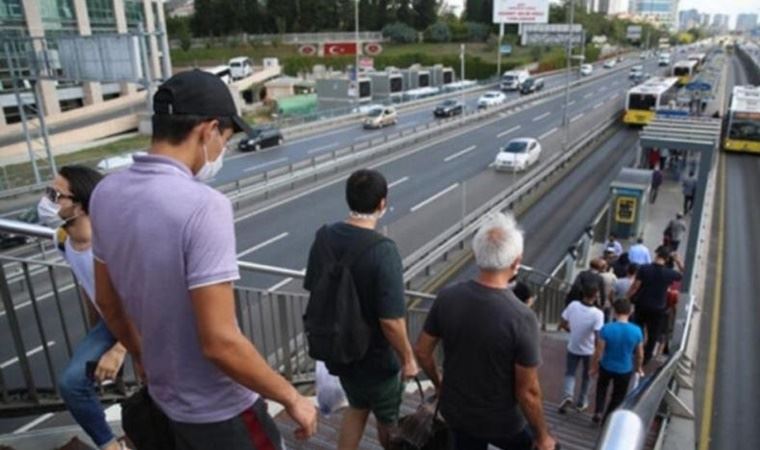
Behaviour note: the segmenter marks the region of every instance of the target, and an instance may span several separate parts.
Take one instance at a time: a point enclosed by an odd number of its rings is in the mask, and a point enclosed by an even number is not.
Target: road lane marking
[[[330,149],[337,147],[339,144],[338,142],[334,142],[334,143],[326,145],[307,151],[307,154],[312,154],[321,152]]]
[[[47,421],[55,415],[52,413],[47,413],[40,416],[36,419],[32,421],[13,431],[12,434],[20,434],[28,431],[45,421]]]
[[[275,160],[264,163],[249,167],[243,170],[243,172],[249,172],[264,168],[269,166],[288,161],[288,157],[283,157],[285,158],[280,158]]]
[[[595,94],[592,92],[587,93],[589,94],[583,95],[585,96],[582,98],[586,99],[584,98],[589,98]]]
[[[603,92],[607,90],[608,89],[604,86],[603,86],[596,92]]]
[[[497,137],[500,138],[504,136],[520,129],[521,129],[521,125],[517,125],[517,126],[511,128],[505,131],[498,134]]]
[[[288,277],[267,289],[267,292],[271,293],[276,291],[289,283],[295,279],[291,277]]]
[[[412,213],[431,203],[441,197],[455,189],[459,186],[458,182],[451,185],[445,189],[437,193],[425,200],[413,206],[410,210]]]
[[[10,366],[19,362],[19,357],[14,357],[0,364],[0,369],[4,369]],[[44,346],[41,345],[37,347],[27,352],[25,356],[30,357],[37,353],[38,353],[44,349]],[[47,348],[51,347],[55,345],[55,341],[47,341]]]
[[[570,101],[567,105],[567,106],[571,106],[575,104],[577,102],[574,100],[572,101]]]
[[[536,122],[544,118],[549,116],[552,113],[549,111],[545,113],[535,117],[531,120],[534,122]]]
[[[444,162],[449,162],[472,151],[476,149],[477,148],[476,144],[471,146],[458,152],[448,156],[444,158]]]
[[[541,140],[547,137],[552,134],[558,130],[558,127],[555,127],[539,136],[539,138],[537,139]]]
[[[284,232],[259,244],[245,250],[237,254],[237,258],[240,258],[256,251],[267,246],[285,238],[290,234],[288,232]]]
[[[390,183],[388,186],[389,189],[393,188],[409,180],[409,177],[407,176]]]
[[[710,437],[712,430],[712,419],[713,415],[717,360],[718,343],[720,328],[720,318],[722,298],[723,266],[725,236],[724,232],[725,224],[725,203],[726,191],[725,170],[726,160],[720,156],[719,184],[721,188],[717,230],[717,255],[714,299],[711,322],[707,367],[706,371],[704,397],[702,412],[702,423],[699,442],[699,450],[708,450],[710,446]]]
[[[583,117],[585,115],[582,113],[580,114],[579,114],[570,119],[570,121],[571,123],[576,121]]]
[[[604,105],[604,102],[601,102],[594,105],[592,109],[596,109]]]

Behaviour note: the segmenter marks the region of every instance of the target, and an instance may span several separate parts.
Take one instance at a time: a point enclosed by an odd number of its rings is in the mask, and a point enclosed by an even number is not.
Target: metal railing
[[[2,340],[13,344],[6,347],[8,360],[0,366],[0,417],[62,410],[64,406],[57,392],[56,376],[65,366],[71,356],[74,344],[89,330],[86,311],[77,280],[66,264],[5,256],[0,256],[0,293],[3,309],[0,313],[0,322],[7,321],[7,326],[0,327],[0,334],[7,333]],[[313,383],[314,363],[309,357],[302,322],[308,298],[305,292],[275,291],[236,285],[234,289],[238,322],[241,329],[273,367],[295,384]],[[567,287],[562,281],[524,266],[519,276],[537,292],[537,311],[558,311]],[[431,302],[436,297],[432,294],[406,289],[408,332],[413,339],[420,334]],[[239,268],[242,272],[276,276],[285,279],[302,279],[305,272],[290,269],[240,261]],[[52,239],[54,231],[48,228],[0,219],[0,231],[25,235],[42,239]],[[118,402],[138,384],[131,368],[119,383],[103,389],[101,399],[106,403]],[[7,282],[6,267],[9,263],[19,265],[24,275],[23,282],[12,289]],[[64,351],[57,350],[63,345]]]
[[[284,44],[315,44],[332,41],[338,41],[355,42],[356,36],[354,32],[324,32],[322,33],[293,33],[271,34],[249,34],[245,33],[231,36],[211,38],[195,38],[191,39],[191,48],[205,48],[209,46],[226,47],[236,44],[263,43],[278,41]],[[386,41],[381,32],[359,32],[359,40],[363,42],[381,42]],[[171,49],[176,49],[181,48],[181,41],[178,39],[171,39],[170,43]]]

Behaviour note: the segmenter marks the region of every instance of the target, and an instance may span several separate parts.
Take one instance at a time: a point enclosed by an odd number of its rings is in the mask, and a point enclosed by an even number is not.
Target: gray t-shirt
[[[440,410],[450,427],[454,430],[484,438],[500,438],[512,436],[522,430],[527,425],[516,398],[515,385],[515,365],[534,368],[540,364],[540,342],[539,327],[535,314],[508,290],[490,288],[471,280],[445,288],[438,294],[424,325],[425,332],[442,340],[444,355],[444,371]]]
[[[142,354],[151,396],[171,419],[179,422],[198,423],[218,422],[232,418],[251,406],[259,396],[231,379],[202,354],[190,294],[191,289],[239,279],[231,202],[222,194],[195,180],[187,167],[170,158],[152,155],[134,157],[135,163],[128,169],[109,175],[100,182],[91,199],[90,210],[93,232],[93,253],[96,259],[106,264],[113,284],[128,314],[142,337]]]

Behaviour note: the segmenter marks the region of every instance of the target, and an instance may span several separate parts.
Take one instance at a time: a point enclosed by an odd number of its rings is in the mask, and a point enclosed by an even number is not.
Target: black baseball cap
[[[250,133],[251,129],[248,125],[237,113],[237,109],[228,86],[216,75],[198,69],[177,73],[159,86],[153,98],[154,115],[193,115],[207,117],[228,117],[232,120],[234,131]]]

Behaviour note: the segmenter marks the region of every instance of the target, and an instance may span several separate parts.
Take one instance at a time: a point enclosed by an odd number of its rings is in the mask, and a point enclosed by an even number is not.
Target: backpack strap
[[[59,251],[65,253],[65,243],[68,236],[67,231],[62,227],[56,228],[55,239],[56,245]]]

